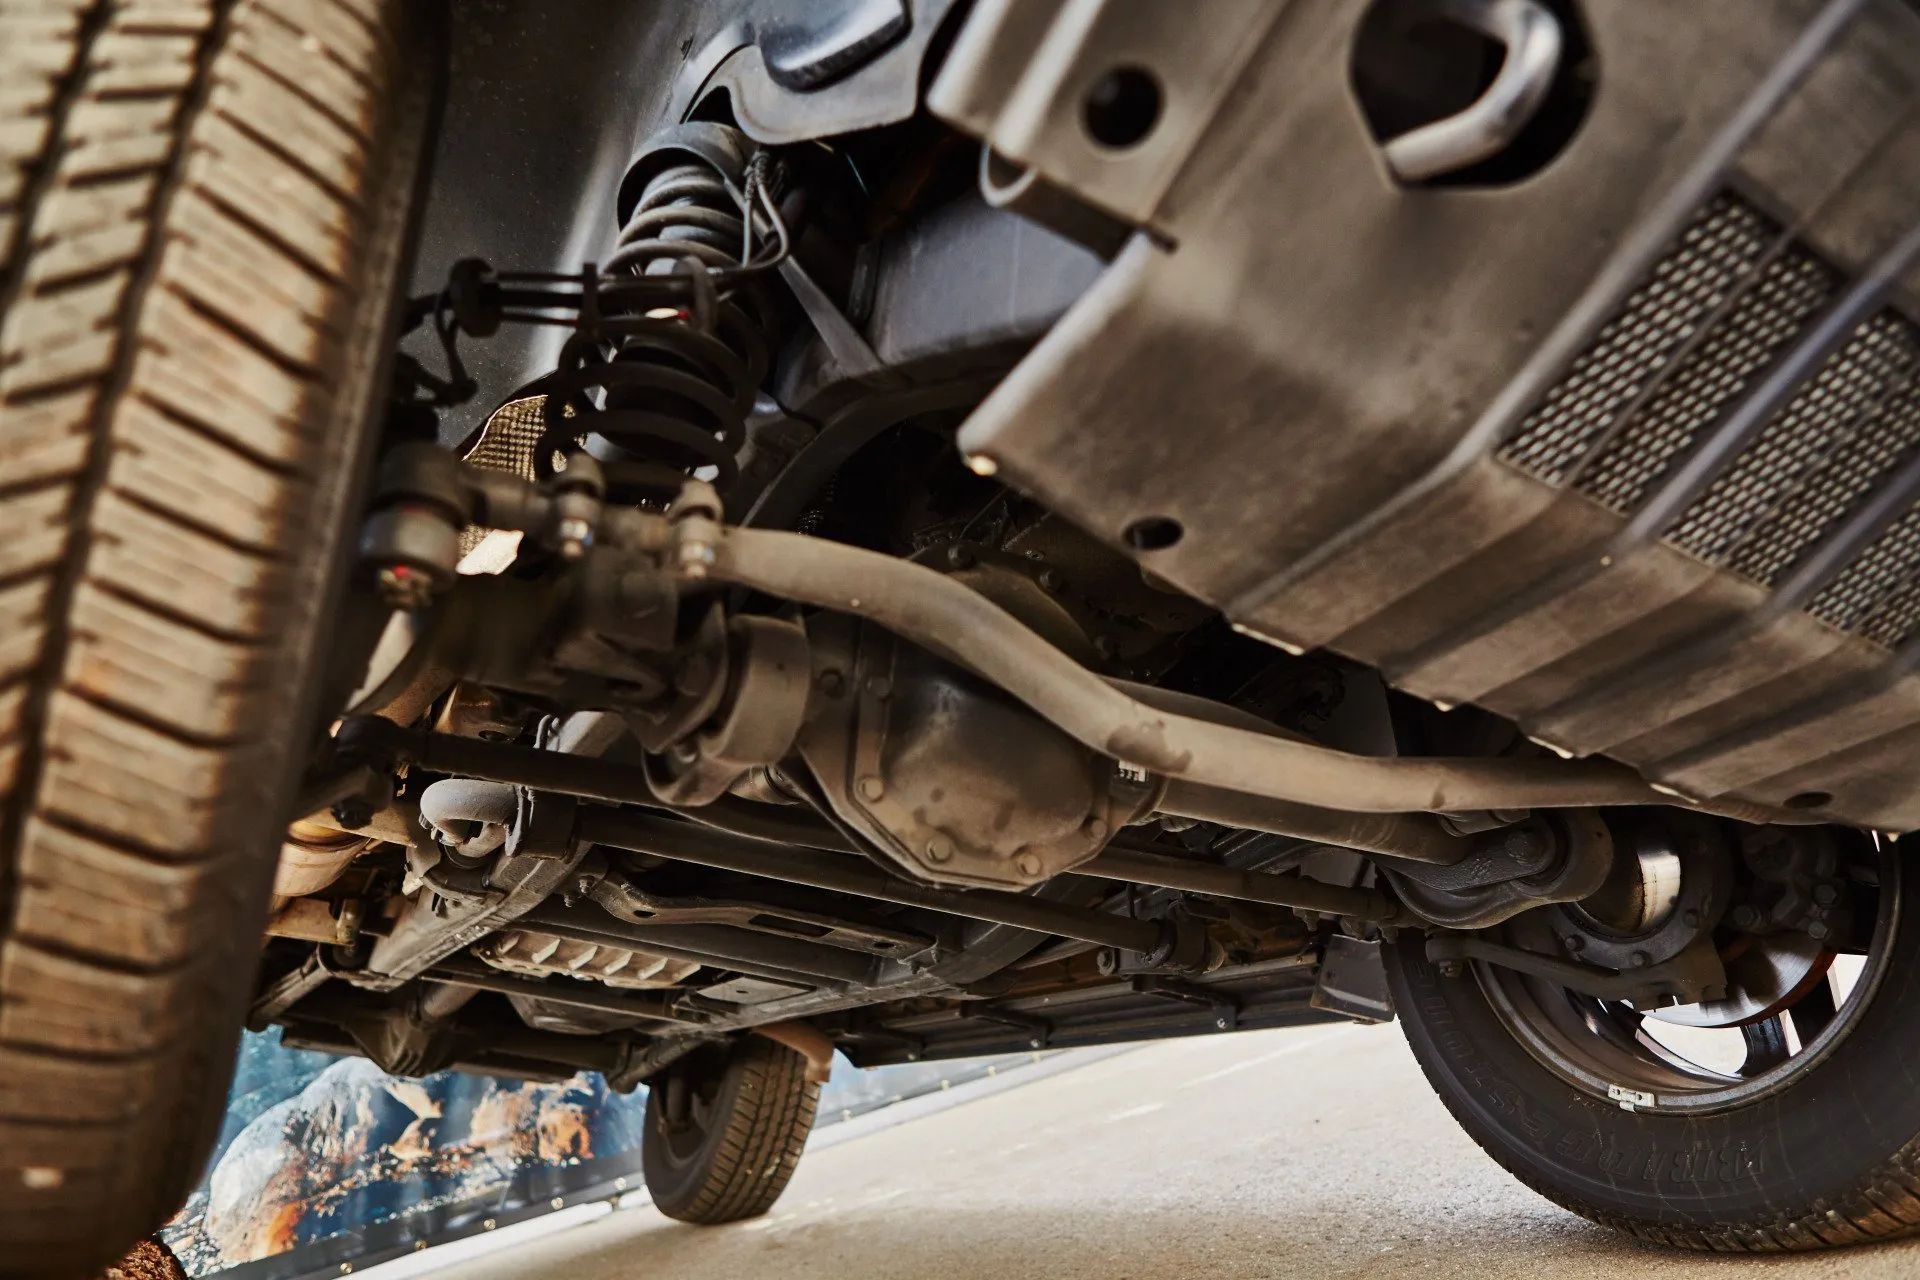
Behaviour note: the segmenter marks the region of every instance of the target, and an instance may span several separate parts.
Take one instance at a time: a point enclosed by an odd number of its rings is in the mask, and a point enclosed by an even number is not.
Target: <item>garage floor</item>
[[[1796,1258],[1730,1258],[1674,1254],[1643,1247],[1572,1218],[1512,1181],[1461,1133],[1427,1089],[1396,1028],[1320,1027],[1155,1044],[813,1150],[769,1218],[722,1229],[687,1228],[640,1207],[460,1264],[460,1280],[718,1280],[894,1277],[1099,1278],[1232,1277],[1550,1277],[1554,1280],[1642,1277],[1920,1277],[1920,1242]]]

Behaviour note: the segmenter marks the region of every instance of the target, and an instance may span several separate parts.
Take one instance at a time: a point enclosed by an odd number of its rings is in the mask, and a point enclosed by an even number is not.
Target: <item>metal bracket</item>
[[[1029,1032],[1028,1047],[1036,1050],[1047,1047],[1050,1042],[1053,1028],[1051,1023],[1044,1019],[1011,1011],[987,1008],[969,1010],[970,1015],[982,1021],[998,1024]]]
[[[1132,989],[1137,993],[1157,996],[1206,1008],[1212,1013],[1216,1030],[1223,1031],[1238,1029],[1240,1009],[1238,1001],[1225,994],[1174,979],[1151,975],[1138,975],[1131,980]]]

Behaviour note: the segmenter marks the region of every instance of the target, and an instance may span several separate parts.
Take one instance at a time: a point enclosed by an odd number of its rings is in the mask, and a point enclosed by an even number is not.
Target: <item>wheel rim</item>
[[[1769,952],[1765,957],[1791,986],[1737,1025],[1702,1027],[1698,1023],[1739,1019],[1745,1007],[1726,1000],[1727,1009],[1698,1016],[1707,1006],[1687,1006],[1675,1011],[1638,1011],[1627,1004],[1574,993],[1547,980],[1476,961],[1471,970],[1501,1022],[1533,1056],[1578,1089],[1625,1109],[1698,1115],[1748,1105],[1792,1085],[1831,1054],[1859,1022],[1882,981],[1900,922],[1900,866],[1890,847],[1878,841],[1856,872],[1870,871],[1871,879],[1852,876],[1860,892],[1874,894],[1873,928],[1864,952],[1842,952],[1827,964],[1806,965],[1796,972],[1789,960]],[[1776,946],[1800,947],[1799,940],[1784,937]],[[1728,967],[1731,975],[1741,959],[1735,954]]]

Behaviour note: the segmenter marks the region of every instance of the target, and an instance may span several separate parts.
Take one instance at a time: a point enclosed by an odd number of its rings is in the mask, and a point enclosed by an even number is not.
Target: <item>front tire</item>
[[[255,971],[279,830],[313,728],[325,602],[335,587],[379,406],[436,73],[423,48],[418,0],[0,0],[0,449],[0,934],[0,1276],[73,1276],[97,1269],[161,1223],[192,1190],[218,1126],[237,1037]]]
[[[1734,1253],[1800,1250],[1889,1239],[1920,1232],[1920,1095],[1913,1066],[1920,1001],[1920,876],[1900,873],[1901,849],[1883,855],[1873,953],[1853,994],[1834,1012],[1834,1035],[1813,1037],[1803,1066],[1787,1057],[1743,1094],[1741,1086],[1670,1097],[1623,1086],[1608,1094],[1553,1067],[1539,1037],[1529,1050],[1513,1024],[1512,978],[1477,964],[1459,976],[1445,978],[1411,937],[1389,949],[1389,975],[1404,1030],[1426,1077],[1457,1120],[1492,1157],[1522,1182],[1572,1212],[1657,1244]]]
[[[749,1036],[725,1048],[717,1047],[693,1054],[650,1084],[642,1147],[643,1174],[651,1199],[664,1215],[689,1223],[713,1225],[760,1216],[773,1205],[793,1175],[816,1116],[820,1085],[807,1079],[807,1062],[800,1054],[770,1040]]]

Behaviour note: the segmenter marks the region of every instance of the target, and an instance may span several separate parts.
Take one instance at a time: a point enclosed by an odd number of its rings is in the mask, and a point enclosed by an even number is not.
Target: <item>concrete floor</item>
[[[810,1152],[780,1203],[762,1220],[720,1229],[691,1228],[639,1207],[461,1264],[459,1280],[717,1280],[897,1277],[1067,1278],[1460,1276],[1483,1280],[1511,1277],[1867,1277],[1920,1275],[1920,1242],[1793,1258],[1726,1258],[1655,1251],[1571,1217],[1512,1181],[1463,1135],[1428,1091],[1396,1028],[1342,1027],[1254,1033],[1152,1045]]]

